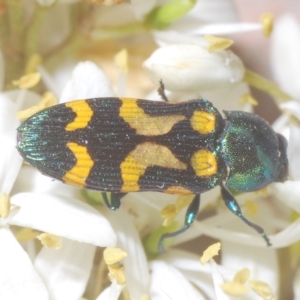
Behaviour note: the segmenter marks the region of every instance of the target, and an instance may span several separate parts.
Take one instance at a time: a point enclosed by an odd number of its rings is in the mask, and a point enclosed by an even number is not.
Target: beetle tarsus
[[[103,199],[107,207],[111,210],[118,210],[120,206],[121,202],[120,203],[121,198],[122,198],[127,194],[125,193],[109,193],[111,194],[110,201],[109,200],[106,192],[101,192]]]
[[[197,215],[199,209],[200,203],[200,194],[197,194],[193,199],[188,208],[186,212],[185,218],[185,222],[183,228],[177,231],[169,233],[162,235],[160,239],[158,244],[158,248],[159,252],[163,253],[165,252],[163,244],[164,240],[168,238],[174,237],[182,233],[188,229],[193,223]]]

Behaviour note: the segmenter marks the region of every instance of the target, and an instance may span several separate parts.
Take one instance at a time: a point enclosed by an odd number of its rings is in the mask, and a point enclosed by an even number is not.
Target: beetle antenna
[[[169,101],[165,93],[165,89],[162,79],[159,80],[159,85],[160,85],[158,89],[158,93],[161,97],[163,101],[168,102],[169,102]]]
[[[247,225],[251,227],[259,233],[267,243],[267,246],[272,246],[268,237],[265,232],[263,228],[251,222],[243,216],[242,212],[239,205],[234,197],[230,192],[224,185],[225,184],[221,183],[221,191],[222,197],[226,205],[232,213],[233,213],[246,223]]]

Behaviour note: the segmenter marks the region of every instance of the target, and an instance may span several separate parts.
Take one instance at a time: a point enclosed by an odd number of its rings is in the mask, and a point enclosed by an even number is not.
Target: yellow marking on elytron
[[[132,128],[136,129],[137,134],[143,135],[154,136],[165,134],[169,132],[176,123],[187,118],[183,115],[159,116],[152,116],[146,113],[142,108],[138,106],[135,99],[125,98],[119,98],[122,102],[122,106],[120,108],[120,115],[130,126]]]
[[[212,132],[215,128],[215,115],[212,114],[204,111],[203,111],[198,110],[194,112],[190,120],[191,126],[193,129],[197,131],[201,134],[208,134]]]
[[[170,187],[163,191],[163,193],[169,194],[182,195],[188,195],[193,194],[193,192],[183,187],[179,186],[170,186]]]
[[[67,144],[68,148],[72,151],[76,159],[76,163],[74,167],[67,172],[62,178],[65,183],[80,187],[85,187],[85,183],[86,179],[89,175],[92,167],[93,167],[94,163],[87,151],[87,148],[76,143],[71,142]]]
[[[213,153],[209,151],[205,150],[199,150],[194,153],[191,159],[191,165],[195,171],[197,176],[202,177],[206,177],[211,176],[217,173],[217,162],[215,157]]]
[[[129,154],[121,164],[120,167],[123,181],[123,185],[120,192],[128,192],[139,191],[140,189],[138,182],[140,178],[145,172],[148,167],[152,165],[177,169],[187,169],[187,165],[177,159],[167,147],[153,143],[146,142],[136,146]]]
[[[85,100],[81,100],[77,101],[65,103],[65,106],[70,108],[76,113],[76,117],[72,122],[68,123],[65,129],[68,131],[72,131],[77,129],[81,129],[86,127],[91,119],[93,115],[93,112],[91,108]]]

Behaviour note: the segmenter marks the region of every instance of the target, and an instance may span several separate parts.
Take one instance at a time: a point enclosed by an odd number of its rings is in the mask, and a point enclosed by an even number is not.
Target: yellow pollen
[[[40,102],[36,105],[24,110],[17,112],[17,118],[23,121],[27,119],[36,113],[44,109],[54,105],[57,104],[57,100],[55,96],[50,92],[45,92]]]
[[[20,79],[12,81],[15,86],[17,86],[22,89],[29,89],[35,86],[39,83],[41,77],[39,73],[37,72],[33,72],[35,73],[30,73],[26,75],[21,77]]]
[[[10,204],[10,200],[9,196],[5,193],[2,193],[0,196],[0,217],[3,218],[7,218],[9,214],[11,205]]]
[[[115,281],[120,285],[124,285],[126,282],[126,280],[123,268],[124,267],[120,267],[115,265],[108,265],[109,273],[108,275],[111,281]]]
[[[29,74],[33,72],[36,72],[37,68],[42,62],[42,57],[37,53],[35,53],[31,55],[28,60],[25,67],[25,74]]]
[[[253,217],[257,215],[259,211],[259,209],[257,205],[254,201],[248,200],[245,201],[246,212],[246,216],[251,217]]]
[[[35,239],[39,234],[41,232],[36,231],[31,228],[24,227],[26,228],[22,228],[16,232],[15,236],[18,241],[20,242],[24,242]]]
[[[218,253],[221,248],[221,243],[219,242],[210,246],[204,251],[202,256],[200,260],[200,263],[203,265],[213,257],[217,255],[218,255]]]
[[[248,268],[244,268],[240,270],[239,270],[235,275],[233,279],[233,283],[234,282],[241,284],[245,284],[249,278],[250,274],[250,270]]]
[[[253,281],[249,281],[250,288],[257,294],[263,298],[264,299],[271,299],[271,296],[275,296],[274,295],[269,285],[266,283],[262,281],[252,280]]]
[[[115,64],[121,69],[123,73],[127,74],[128,70],[128,53],[127,49],[124,48],[121,50],[115,55],[114,60]]]
[[[41,234],[36,237],[41,241],[42,245],[46,247],[46,248],[58,250],[59,249],[62,247],[62,242],[60,237],[56,235],[48,233],[43,233]]]
[[[119,248],[106,248],[103,253],[103,257],[106,264],[109,265],[117,263],[124,259],[126,256],[127,258],[127,253],[121,249]]]
[[[258,102],[251,94],[247,93],[241,96],[239,100],[239,104],[242,105],[246,103],[250,103],[251,105],[256,106],[258,105]]]
[[[273,29],[274,18],[273,14],[269,13],[265,13],[261,15],[260,20],[261,25],[262,23],[263,28],[263,32],[264,36],[269,37]]]
[[[193,196],[183,195],[185,196],[181,196],[177,197],[175,204],[169,204],[164,207],[161,211],[160,214],[162,218],[166,218],[165,219],[163,223],[163,226],[166,227],[170,226],[171,224],[180,212],[191,203]]]
[[[236,282],[226,282],[221,286],[224,292],[229,295],[232,296],[239,297],[244,295],[248,292],[248,288],[244,285]]]
[[[207,36],[204,36],[205,40],[209,42],[209,45],[207,49],[209,53],[212,53],[227,49],[228,48],[233,44],[233,40],[219,37],[209,35],[205,35]]]

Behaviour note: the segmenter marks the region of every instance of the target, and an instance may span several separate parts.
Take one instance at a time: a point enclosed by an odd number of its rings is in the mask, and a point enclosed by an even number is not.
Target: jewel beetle
[[[200,194],[220,185],[222,198],[229,210],[254,229],[263,237],[267,245],[271,245],[264,230],[244,217],[238,204],[230,190],[248,192],[260,189],[273,182],[282,182],[286,180],[288,171],[287,142],[283,136],[276,134],[266,121],[254,114],[240,111],[224,111],[225,119],[209,101],[198,99],[180,103],[161,102],[130,98],[93,98],[64,103],[45,109],[26,120],[17,130],[17,149],[25,160],[44,174],[67,183],[78,187],[101,191],[107,206],[111,209],[117,209],[120,205],[120,200],[127,192],[152,191],[179,195],[196,194],[186,212],[184,227],[181,230],[163,235],[158,248],[163,249],[162,243],[164,239],[174,236],[188,229],[196,217],[200,203]],[[109,202],[106,192],[113,192]]]

